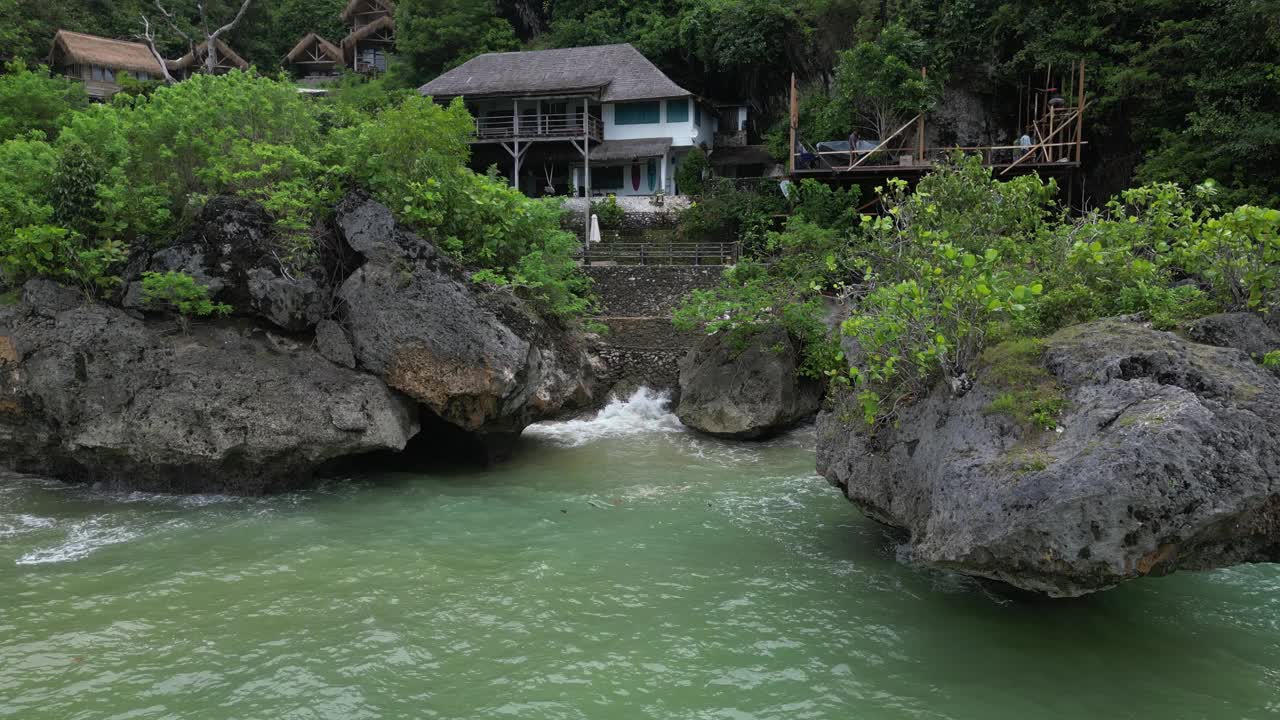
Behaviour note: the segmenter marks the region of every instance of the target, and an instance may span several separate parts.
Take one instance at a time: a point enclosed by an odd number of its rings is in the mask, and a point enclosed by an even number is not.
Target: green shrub
[[[127,252],[120,242],[113,239],[91,242],[78,233],[65,228],[49,225],[31,225],[14,229],[11,233],[0,236],[0,269],[9,284],[17,285],[32,277],[43,276],[77,284],[90,296],[117,286],[121,280],[111,272],[126,260]]]
[[[212,315],[225,316],[231,313],[232,307],[226,304],[213,302],[209,297],[207,287],[198,283],[192,276],[180,272],[168,271],[163,273],[153,272],[143,272],[142,287],[142,295],[143,303],[148,306],[169,308],[177,312],[183,325],[184,331],[188,328],[190,319],[194,317],[207,317]]]
[[[618,204],[615,196],[611,194],[605,198],[592,203],[592,213],[597,216],[601,227],[616,228],[622,225],[625,218],[625,212]]]
[[[675,182],[678,192],[683,195],[698,196],[703,193],[706,177],[709,171],[709,166],[705,151],[700,147],[695,147],[681,159],[675,173]]]
[[[0,76],[0,141],[12,139],[34,131],[42,132],[48,137],[55,137],[67,118],[74,112],[87,106],[88,99],[82,84],[50,73],[46,66],[31,71],[20,59],[8,62]]]

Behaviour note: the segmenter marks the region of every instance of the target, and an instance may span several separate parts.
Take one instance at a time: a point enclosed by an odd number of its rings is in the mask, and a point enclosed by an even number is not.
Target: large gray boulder
[[[1134,578],[1254,562],[1280,562],[1280,381],[1239,350],[1202,345],[1130,322],[1106,320],[1068,328],[1048,339],[1023,368],[1016,354],[995,354],[966,395],[956,398],[945,386],[901,410],[898,423],[869,433],[849,397],[819,416],[818,470],[871,518],[907,530],[915,562],[991,579],[1052,596],[1076,596],[1104,589]],[[1055,428],[1042,431],[1015,410],[1030,401],[1027,392],[1051,408],[1054,395],[1066,403]]]
[[[398,225],[386,207],[361,194],[352,194],[339,205],[335,218],[339,234],[364,261],[345,281],[336,294],[358,366],[375,374],[453,426],[506,444],[528,424],[590,405],[595,394],[595,376],[580,338],[540,316],[524,302],[505,291],[487,291],[469,280],[462,268],[427,242]]]
[[[680,398],[676,412],[682,424],[715,436],[743,439],[764,438],[786,430],[817,412],[822,399],[823,389],[821,382],[800,376],[800,347],[783,328],[775,326],[755,334],[740,347],[727,332],[706,336],[687,353],[680,363]]]
[[[178,332],[172,322],[137,320],[119,309],[97,304],[68,305],[60,300],[54,305],[20,304],[0,311],[0,466],[16,471],[45,474],[71,481],[102,483],[106,487],[173,492],[222,492],[256,495],[304,485],[315,470],[336,459],[383,450],[401,450],[418,429],[416,407],[371,375],[337,367],[318,354],[245,325],[197,325],[189,336]],[[58,297],[42,285],[26,296],[36,302]]]

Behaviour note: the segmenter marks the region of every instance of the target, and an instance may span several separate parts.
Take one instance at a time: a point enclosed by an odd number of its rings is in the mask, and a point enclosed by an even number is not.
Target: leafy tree
[[[407,59],[417,79],[425,81],[479,54],[496,51],[517,50],[519,45],[510,22],[496,15],[493,3],[470,0],[401,0],[396,8],[397,48]]]
[[[82,84],[51,75],[45,66],[32,71],[20,60],[13,60],[6,65],[4,74],[0,76],[0,142],[34,131],[40,131],[49,137],[55,137],[63,124],[71,113],[88,105],[88,99]]]
[[[924,41],[918,35],[897,23],[884,28],[877,40],[861,42],[852,49],[840,53],[830,94],[830,101],[822,110],[825,128],[844,127],[873,138],[886,139],[913,115],[927,110],[940,94],[941,84],[937,73],[931,78],[922,78],[920,68],[925,64],[927,57]]]

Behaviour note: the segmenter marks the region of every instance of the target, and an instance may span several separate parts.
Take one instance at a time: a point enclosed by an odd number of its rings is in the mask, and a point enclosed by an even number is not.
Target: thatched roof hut
[[[385,70],[385,55],[394,45],[395,22],[393,14],[385,14],[355,28],[341,43],[346,63],[358,72]]]
[[[163,75],[158,62],[147,46],[141,43],[118,40],[64,30],[59,30],[55,35],[50,55],[50,66],[62,68],[70,65],[97,66],[111,69],[150,74],[158,77]]]
[[[118,40],[59,29],[54,38],[49,57],[49,66],[67,76],[83,82],[90,98],[105,99],[120,91],[119,76],[127,74],[141,80],[162,79],[164,72],[159,62],[146,45],[140,43]]]
[[[370,21],[386,14],[394,14],[395,8],[393,0],[350,0],[340,15],[344,23],[358,27]]]
[[[304,84],[322,82],[326,81],[337,75],[339,70],[344,64],[343,52],[339,47],[316,33],[310,32],[295,45],[285,57],[286,64],[292,68]]]

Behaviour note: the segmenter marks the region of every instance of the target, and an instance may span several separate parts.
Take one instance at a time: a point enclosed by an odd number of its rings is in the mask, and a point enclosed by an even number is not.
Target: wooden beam
[[[925,146],[925,119],[923,111],[918,117],[917,130],[917,155],[916,160],[917,164],[923,164],[924,160]],[[927,81],[927,68],[922,65],[921,70],[922,80]]]
[[[1045,149],[1045,147],[1054,136],[1068,126],[1072,118],[1068,117],[1066,121],[1040,142],[1028,149],[1026,153],[1004,169],[1000,174],[1002,176],[1038,151]],[[1077,114],[1083,112],[1083,107],[1076,109]]]
[[[794,174],[796,167],[796,149],[798,118],[798,98],[796,80],[796,75],[792,72],[790,80],[790,94],[789,123],[790,137],[788,170],[788,174]]]
[[[883,140],[876,147],[869,151],[847,168],[845,170],[851,170],[859,166],[867,159],[884,147],[889,141],[899,135],[919,119],[921,115],[917,115],[889,136]]]
[[[1081,156],[1083,125],[1083,112],[1085,104],[1085,60],[1081,57],[1079,67],[1079,75],[1077,92],[1078,94],[1076,106],[1077,107],[1075,161],[1078,165],[1081,161]]]
[[[591,179],[589,163],[590,140],[589,123],[589,99],[584,96],[582,101],[583,111],[583,143],[585,215],[584,240],[583,263],[588,266],[591,264],[591,222],[592,214],[591,191]]]

